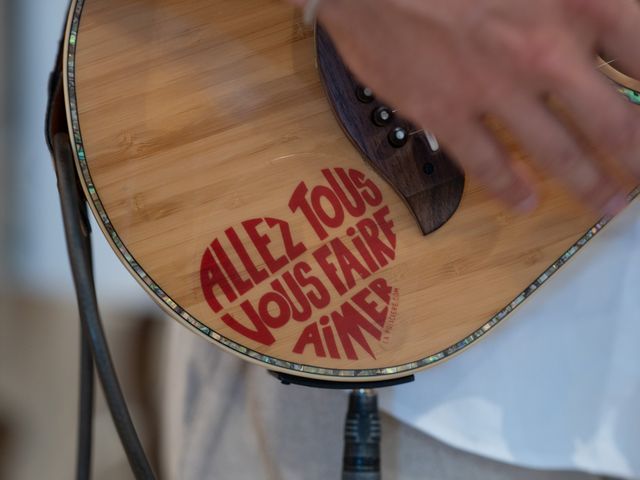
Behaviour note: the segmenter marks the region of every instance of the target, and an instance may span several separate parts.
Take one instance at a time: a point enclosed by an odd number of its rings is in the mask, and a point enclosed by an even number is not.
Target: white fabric
[[[498,460],[536,468],[557,469],[574,469],[640,480],[640,298],[640,203],[639,199],[600,234],[571,262],[492,334],[463,354],[438,367],[419,374],[413,384],[381,392],[383,408],[398,418],[453,446]]]
[[[162,399],[163,403],[161,460],[163,465],[163,477],[168,479],[195,480],[211,479],[320,480],[340,479],[344,419],[347,408],[347,392],[281,385],[261,367],[249,364],[236,356],[228,354],[176,324],[171,324],[166,351],[169,369]],[[383,435],[381,449],[382,479],[391,480],[604,480],[592,475],[562,471],[553,472],[525,469],[489,460],[451,448],[387,415],[381,415]]]

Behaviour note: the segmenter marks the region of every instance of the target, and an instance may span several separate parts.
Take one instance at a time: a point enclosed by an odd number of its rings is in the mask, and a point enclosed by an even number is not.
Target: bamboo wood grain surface
[[[398,195],[363,161],[339,128],[323,92],[315,65],[313,32],[304,26],[295,11],[277,0],[113,0],[109,2],[85,0],[76,43],[75,74],[79,122],[88,171],[101,203],[92,205],[99,217],[101,209],[124,247],[170,300],[149,292],[169,311],[174,303],[211,330],[255,352],[295,364],[341,371],[379,369],[408,364],[441,352],[473,333],[509,304],[594,225],[598,218],[578,205],[555,181],[539,175],[542,205],[533,215],[516,216],[497,203],[472,179],[468,179],[460,209],[443,228],[425,237]],[[240,333],[221,319],[226,313],[248,328],[255,329],[241,303],[246,301],[255,306],[276,287],[272,284],[303,261],[331,296],[329,304],[313,310],[308,321],[288,320],[284,326],[266,329],[275,339],[269,346]],[[343,221],[321,238],[301,210],[288,207],[302,181],[311,194],[317,186],[327,188],[326,168],[336,177],[338,168],[373,182],[383,197],[360,217],[345,211]],[[268,278],[241,295],[231,302],[218,283],[208,290],[223,308],[215,313],[203,285],[203,257],[209,254],[222,264],[224,260],[209,247],[217,238],[242,281],[252,283],[251,273],[225,233],[230,227],[237,233],[257,271],[268,272]],[[255,230],[268,237],[267,249],[273,259],[288,258],[286,265],[273,273],[243,223],[250,219],[276,218],[287,223],[293,243],[302,243],[306,251],[292,261],[285,231],[262,222]],[[354,245],[360,221],[367,219],[377,222],[381,253],[387,263],[375,272]],[[368,321],[360,343],[355,333],[347,339],[333,315],[355,302],[354,295],[365,290],[355,310]],[[281,303],[265,302],[264,312],[272,326],[284,320]],[[329,277],[332,264],[345,285],[350,274],[354,284],[342,294]],[[328,194],[319,197],[316,207],[337,218]],[[341,264],[335,249],[344,244],[367,272],[354,265],[348,251]],[[370,287],[378,279],[389,286],[389,295]],[[372,318],[386,307],[382,326]],[[307,284],[303,291],[319,293],[322,288]],[[322,376],[306,368],[301,375]],[[262,360],[244,352],[244,356],[253,362]],[[304,345],[302,353],[293,352],[301,341]],[[378,370],[373,377],[389,376]],[[355,356],[349,355],[349,339]],[[223,278],[234,285],[228,273]]]

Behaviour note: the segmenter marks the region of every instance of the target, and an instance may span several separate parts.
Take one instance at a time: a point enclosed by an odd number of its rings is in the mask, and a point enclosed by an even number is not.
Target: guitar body
[[[471,179],[467,178],[458,211],[440,228],[425,236],[402,197],[363,158],[337,122],[318,74],[313,30],[306,28],[296,12],[279,0],[76,0],[71,10],[66,40],[65,87],[69,121],[79,173],[91,208],[115,252],[148,293],[179,322],[227,350],[270,369],[303,376],[340,381],[370,381],[405,376],[442,361],[481,338],[538,289],[603,226],[594,215],[578,205],[553,180],[539,177],[542,205],[533,215],[512,216]]]

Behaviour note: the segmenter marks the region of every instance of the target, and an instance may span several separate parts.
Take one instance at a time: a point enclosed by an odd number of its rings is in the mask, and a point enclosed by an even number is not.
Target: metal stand
[[[130,416],[114,367],[98,310],[92,267],[90,230],[86,213],[86,205],[80,192],[68,134],[58,132],[53,138],[53,150],[64,222],[69,257],[76,290],[79,312],[82,325],[81,381],[80,418],[78,446],[78,466],[76,472],[76,479],[90,479],[93,400],[93,360],[95,365],[111,415],[133,472],[137,479],[156,479],[147,459]]]
[[[381,462],[380,457],[381,431],[378,407],[378,397],[374,389],[399,385],[409,383],[414,380],[414,376],[410,376],[392,380],[374,382],[352,383],[346,383],[310,379],[277,372],[269,372],[285,385],[293,384],[307,387],[325,389],[351,390],[344,428],[344,444],[341,480],[381,480]]]
[[[45,123],[45,136],[53,159],[57,177],[68,252],[76,292],[81,324],[81,359],[79,417],[77,453],[76,480],[89,480],[91,473],[92,441],[92,424],[94,397],[94,364],[117,431],[136,479],[156,479],[145,454],[130,416],[111,357],[98,309],[93,273],[91,237],[91,231],[87,213],[87,207],[77,175],[67,123],[62,76],[63,47],[61,42],[55,67],[49,82],[49,99]]]

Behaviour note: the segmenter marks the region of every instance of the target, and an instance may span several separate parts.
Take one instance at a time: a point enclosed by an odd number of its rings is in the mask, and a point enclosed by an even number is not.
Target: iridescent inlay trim
[[[122,260],[163,307],[174,314],[175,318],[184,322],[198,332],[227,349],[261,363],[268,368],[309,376],[342,378],[346,380],[372,380],[411,374],[418,370],[431,366],[461,352],[494,328],[536,291],[606,226],[609,220],[603,219],[591,229],[563,255],[507,306],[476,331],[443,351],[411,363],[385,368],[362,370],[332,369],[294,363],[265,355],[247,348],[219,334],[197,320],[168,296],[141,267],[122,242],[110,221],[93,183],[86,158],[80,127],[76,94],[75,59],[79,28],[84,0],[76,0],[71,9],[67,37],[65,75],[68,112],[68,119],[73,137],[74,152],[83,183],[93,211],[115,250]],[[640,187],[629,196],[631,200],[640,195]],[[637,92],[631,91],[636,97],[640,96]]]
[[[628,88],[620,86],[622,87],[619,88],[619,92],[623,94],[624,96],[628,98],[628,100],[637,105],[640,105],[640,93]]]

